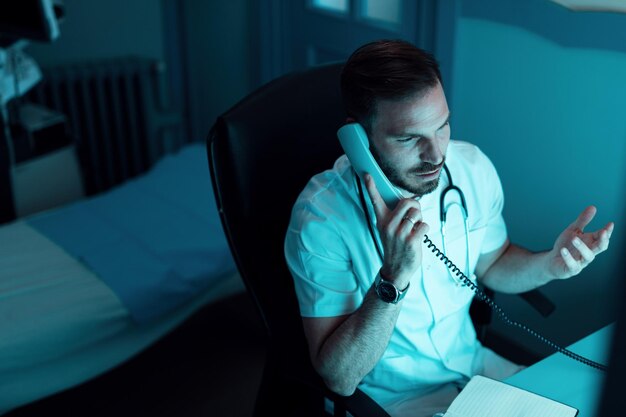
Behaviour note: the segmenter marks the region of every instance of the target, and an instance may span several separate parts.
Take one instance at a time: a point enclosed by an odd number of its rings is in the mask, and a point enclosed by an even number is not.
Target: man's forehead
[[[392,134],[398,134],[403,133],[407,129],[413,130],[418,129],[422,130],[437,129],[446,122],[449,112],[445,98],[442,91],[438,91],[434,88],[427,93],[398,100],[381,100],[377,103],[375,115],[373,119],[373,126],[374,130],[382,129],[385,133]]]

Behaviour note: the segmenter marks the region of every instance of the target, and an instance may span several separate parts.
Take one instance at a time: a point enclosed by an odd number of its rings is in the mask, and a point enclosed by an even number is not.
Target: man
[[[345,155],[338,159],[332,168],[313,177],[295,203],[285,242],[285,255],[295,283],[312,363],[330,389],[342,395],[351,395],[358,386],[394,415],[430,416],[437,411],[444,411],[468,379],[476,373],[501,380],[522,368],[478,343],[468,310],[474,293],[457,279],[423,242],[426,233],[469,278],[495,290],[510,293],[525,292],[554,280],[575,276],[608,246],[614,223],[592,233],[582,232],[596,213],[592,205],[558,236],[552,249],[534,254],[509,242],[502,214],[503,194],[498,174],[489,159],[473,144],[450,140],[450,113],[443,90],[438,64],[432,55],[404,41],[383,40],[363,45],[350,56],[341,74],[341,88],[349,122],[358,122],[366,130],[372,154],[389,180],[407,196],[394,207],[387,207],[371,177],[366,175],[365,192]],[[467,208],[469,228],[466,232],[458,195],[442,205],[450,208],[445,239],[440,231],[440,194],[453,181],[462,191]],[[445,175],[444,162],[451,175]]]

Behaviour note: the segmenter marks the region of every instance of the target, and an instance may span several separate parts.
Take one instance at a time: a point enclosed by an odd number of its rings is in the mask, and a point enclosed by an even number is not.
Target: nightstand
[[[19,163],[12,167],[11,174],[15,212],[17,217],[21,217],[80,199],[84,196],[81,172],[73,145],[69,145],[29,160]]]
[[[26,103],[19,108],[19,124],[15,126],[13,133],[14,162],[10,169],[13,199],[16,217],[21,217],[77,200],[84,197],[81,171],[73,142],[67,132],[65,115],[38,105]]]

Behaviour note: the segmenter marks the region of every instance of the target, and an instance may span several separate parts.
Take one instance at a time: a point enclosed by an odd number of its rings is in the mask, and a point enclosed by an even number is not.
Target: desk
[[[596,410],[602,389],[605,372],[598,370],[574,360],[560,353],[555,353],[535,364],[512,376],[504,381],[510,384],[547,397],[579,409],[578,417],[595,417]],[[567,347],[570,351],[600,363],[607,364],[610,351],[610,344],[614,324],[609,324],[575,343]]]

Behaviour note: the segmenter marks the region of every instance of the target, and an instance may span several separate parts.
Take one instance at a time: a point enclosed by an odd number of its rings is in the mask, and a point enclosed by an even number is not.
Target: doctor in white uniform
[[[533,253],[509,242],[502,213],[504,198],[499,176],[489,158],[471,143],[450,140],[450,115],[435,58],[407,42],[383,40],[366,44],[354,52],[343,69],[341,85],[349,121],[359,122],[368,134],[371,152],[388,179],[407,196],[394,207],[387,207],[372,180],[367,175],[364,188],[345,155],[338,158],[333,167],[311,178],[295,204],[285,241],[285,256],[294,281],[313,366],[331,390],[341,395],[351,395],[358,386],[394,416],[431,416],[438,411],[444,411],[471,376],[479,374],[503,380],[523,368],[479,344],[468,313],[474,293],[457,279],[423,242],[426,233],[436,247],[445,249],[446,254],[467,277],[497,291],[516,293],[528,291],[556,279],[568,278],[579,273],[599,253],[607,249],[614,223],[594,232],[582,231],[597,211],[591,205],[558,236],[552,249]],[[441,194],[451,181],[463,192],[440,199]],[[447,214],[445,242],[440,232],[442,208]],[[460,195],[464,196],[466,213],[462,212]]]

